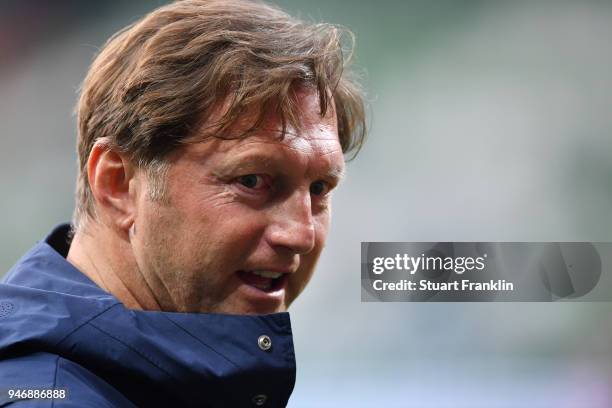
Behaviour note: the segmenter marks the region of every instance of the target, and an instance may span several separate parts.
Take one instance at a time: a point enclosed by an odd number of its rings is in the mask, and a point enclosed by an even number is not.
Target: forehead
[[[344,160],[341,146],[339,140],[335,110],[333,104],[324,117],[320,116],[319,100],[315,92],[297,91],[295,102],[301,125],[299,130],[287,125],[284,133],[280,119],[272,116],[267,117],[257,129],[244,137],[236,137],[244,132],[252,122],[248,114],[243,118],[239,119],[230,129],[227,134],[215,134],[213,130],[209,133],[201,135],[202,142],[195,144],[188,149],[195,153],[206,155],[208,159],[232,161],[252,156],[263,158],[268,157],[270,161],[279,160],[289,160],[296,165],[301,164],[306,165],[315,164],[336,168],[341,172],[344,165]],[[317,163],[309,163],[316,159]]]

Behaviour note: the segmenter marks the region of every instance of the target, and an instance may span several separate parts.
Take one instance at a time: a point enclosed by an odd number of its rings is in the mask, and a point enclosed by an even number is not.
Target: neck
[[[73,239],[66,259],[101,288],[114,296],[128,308],[138,310],[161,310],[160,306],[142,275],[135,260],[128,237],[121,237],[113,230],[95,222],[89,222],[83,229],[76,232]]]

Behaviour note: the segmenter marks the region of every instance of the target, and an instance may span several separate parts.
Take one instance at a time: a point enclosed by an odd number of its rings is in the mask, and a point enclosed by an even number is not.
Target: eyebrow
[[[246,156],[238,161],[237,162],[233,161],[223,163],[215,170],[215,174],[222,176],[226,176],[233,175],[244,172],[252,171],[253,167],[258,167],[262,166],[267,168],[273,166],[275,161],[269,157],[264,156],[260,155],[256,155],[252,156]]]
[[[278,159],[264,155],[258,154],[254,154],[252,155],[247,155],[236,162],[223,163],[220,167],[213,172],[219,177],[226,177],[240,173],[252,171],[256,167],[260,167],[269,168],[274,167],[282,169],[281,163]],[[329,170],[323,172],[321,176],[323,178],[329,179],[336,183],[340,183],[345,178],[345,166],[332,164]]]
[[[345,177],[346,172],[345,171],[345,167],[343,166],[333,166],[327,174],[327,176],[331,178],[337,182],[335,183],[340,183]]]

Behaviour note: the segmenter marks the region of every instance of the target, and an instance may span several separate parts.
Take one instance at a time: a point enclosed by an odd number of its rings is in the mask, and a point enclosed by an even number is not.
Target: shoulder
[[[105,381],[78,364],[54,354],[42,352],[12,357],[0,361],[0,407],[31,408],[48,408],[55,407],[59,408],[86,407],[134,407],[127,399]],[[66,398],[24,400],[18,401],[11,400],[8,396],[8,389],[31,390],[65,390]]]

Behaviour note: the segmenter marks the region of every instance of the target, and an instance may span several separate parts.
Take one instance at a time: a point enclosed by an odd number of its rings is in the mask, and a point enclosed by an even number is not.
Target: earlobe
[[[134,212],[135,208],[136,192],[134,188],[135,174],[134,167],[125,155],[117,152],[110,147],[103,141],[99,141],[93,146],[88,159],[88,181],[95,201],[96,211],[100,218],[120,229],[127,231],[133,223],[135,216]]]

